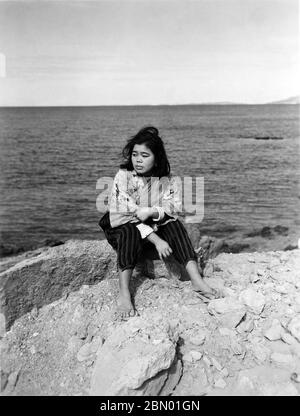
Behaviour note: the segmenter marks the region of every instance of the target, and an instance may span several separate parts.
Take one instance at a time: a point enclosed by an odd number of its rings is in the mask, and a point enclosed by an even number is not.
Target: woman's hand
[[[153,209],[150,207],[141,207],[143,208],[138,208],[135,213],[135,215],[139,220],[143,222],[147,220],[150,216],[151,218],[153,214]]]
[[[172,254],[172,250],[168,243],[164,240],[160,239],[155,243],[155,246],[161,260],[163,259],[163,257],[165,258]]]

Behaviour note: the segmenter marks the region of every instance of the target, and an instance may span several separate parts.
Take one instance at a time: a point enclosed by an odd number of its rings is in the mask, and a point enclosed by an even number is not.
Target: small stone
[[[249,332],[253,331],[254,327],[254,321],[251,319],[250,319],[243,321],[237,328],[237,332],[240,333],[245,332]]]
[[[191,354],[189,353],[191,352],[189,352],[185,353],[182,357],[182,360],[185,362],[193,363],[193,358]]]
[[[245,304],[250,311],[258,315],[261,313],[265,305],[265,297],[259,292],[258,292],[251,288],[249,288],[241,292],[240,296],[240,300]]]
[[[89,326],[87,322],[82,322],[78,328],[77,327],[76,333],[77,337],[83,340],[85,340],[87,338],[88,334],[88,326]]]
[[[287,328],[294,337],[300,342],[300,316],[297,316],[293,318],[292,319],[289,323],[287,327]]]
[[[242,355],[244,352],[244,350],[242,346],[237,341],[233,340],[232,340],[230,345],[234,355]]]
[[[202,353],[197,351],[190,351],[183,355],[183,361],[188,361],[186,362],[194,363],[196,361],[200,360],[202,357]]]
[[[212,364],[209,358],[205,355],[203,357],[203,361],[208,365],[206,366],[210,366],[208,367],[212,366]]]
[[[233,297],[235,294],[234,290],[230,288],[226,287],[222,288],[222,290],[223,296],[228,297]]]
[[[281,336],[281,339],[286,343],[290,345],[294,344],[296,342],[295,338],[288,333],[284,332]]]
[[[201,352],[197,351],[193,351],[195,350],[191,351],[190,353],[192,357],[193,361],[199,361],[202,357],[203,354]]]
[[[245,314],[245,311],[242,304],[238,302],[234,299],[226,298],[221,298],[219,299],[214,299],[209,302],[208,306],[208,310],[212,312],[213,313],[222,314],[227,313],[231,313],[242,310]]]
[[[200,330],[199,330],[196,335],[190,338],[190,342],[195,345],[198,346],[202,345],[204,342],[206,337],[206,333],[204,331]]]
[[[280,340],[283,333],[284,332],[283,329],[280,324],[277,324],[273,325],[268,329],[264,332],[264,336],[271,341],[273,341]]]
[[[219,371],[221,371],[223,367],[214,357],[211,357],[211,361],[214,367]]]
[[[226,378],[227,377],[229,376],[229,373],[227,368],[223,368],[220,372],[220,374],[221,376]]]
[[[32,336],[33,337],[35,337],[39,335],[39,333],[38,332],[34,332]]]
[[[218,388],[224,389],[225,388],[227,384],[223,378],[219,378],[214,382],[214,386]]]

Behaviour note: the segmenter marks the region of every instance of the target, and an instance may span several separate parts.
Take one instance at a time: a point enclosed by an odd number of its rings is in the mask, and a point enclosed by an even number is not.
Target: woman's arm
[[[110,213],[116,213],[126,215],[130,215],[134,214],[139,207],[138,206],[128,192],[128,175],[127,171],[123,170],[119,170],[114,179],[111,195],[110,204]]]
[[[148,218],[152,218],[156,221],[159,217],[159,212],[157,208],[158,207],[142,207],[137,209],[135,214],[138,219],[143,222],[147,220]]]
[[[182,206],[181,189],[182,187],[181,180],[178,176],[177,178],[171,177],[172,178],[163,177],[160,182],[163,188],[160,206],[145,207],[137,209],[136,214],[137,218],[141,220],[142,222],[148,220],[146,219],[151,218],[155,221],[162,221],[166,213],[171,217],[178,214],[182,212]]]
[[[161,260],[166,257],[167,257],[172,254],[172,250],[168,243],[164,240],[159,237],[155,232],[153,232],[147,236],[146,239],[147,240],[155,245],[157,251]]]

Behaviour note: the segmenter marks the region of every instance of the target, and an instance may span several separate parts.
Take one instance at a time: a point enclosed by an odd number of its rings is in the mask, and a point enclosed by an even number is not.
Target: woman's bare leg
[[[127,269],[123,271],[119,270],[119,296],[117,300],[118,310],[119,311],[122,318],[126,318],[134,316],[136,311],[135,310],[131,300],[131,295],[129,289],[129,285],[130,279],[132,275],[133,269]]]
[[[198,267],[198,266],[195,260],[190,260],[186,265],[186,269],[189,276],[191,280],[192,286],[194,290],[202,292],[204,294],[210,294],[214,296],[215,292],[209,285],[205,283],[199,272]]]

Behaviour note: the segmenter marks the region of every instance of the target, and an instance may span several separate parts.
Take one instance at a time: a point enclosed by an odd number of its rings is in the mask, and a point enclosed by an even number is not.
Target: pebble
[[[240,299],[247,307],[252,312],[258,315],[261,313],[265,305],[265,299],[264,295],[251,288],[248,288],[240,293]]]
[[[228,369],[224,367],[220,372],[220,374],[221,376],[226,378],[227,376],[228,378],[229,374]]]
[[[214,382],[214,386],[218,388],[224,389],[227,385],[227,384],[223,378],[219,378]]]
[[[222,290],[224,296],[233,297],[235,296],[235,291],[233,289],[226,287],[225,286]]]
[[[212,364],[209,358],[205,355],[203,356],[203,360],[208,366],[212,366]]]
[[[203,354],[201,352],[192,350],[193,351],[190,351],[191,356],[193,360],[194,361],[198,361],[202,358]]]
[[[242,346],[236,341],[232,340],[230,345],[234,355],[242,355],[244,352],[244,350]]]
[[[254,321],[250,319],[244,321],[237,327],[237,331],[238,333],[247,332],[251,332],[254,328]]]
[[[264,336],[271,341],[280,340],[283,333],[283,329],[279,323],[274,325],[273,325],[268,329],[264,332]]]
[[[211,361],[214,367],[219,371],[221,371],[223,367],[214,357],[211,357]]]
[[[294,344],[296,342],[295,338],[288,333],[284,332],[281,336],[281,339],[286,343],[290,345]]]
[[[195,345],[198,346],[202,345],[204,342],[206,338],[206,333],[204,331],[200,330],[197,333],[197,335],[190,338],[190,342]]]

